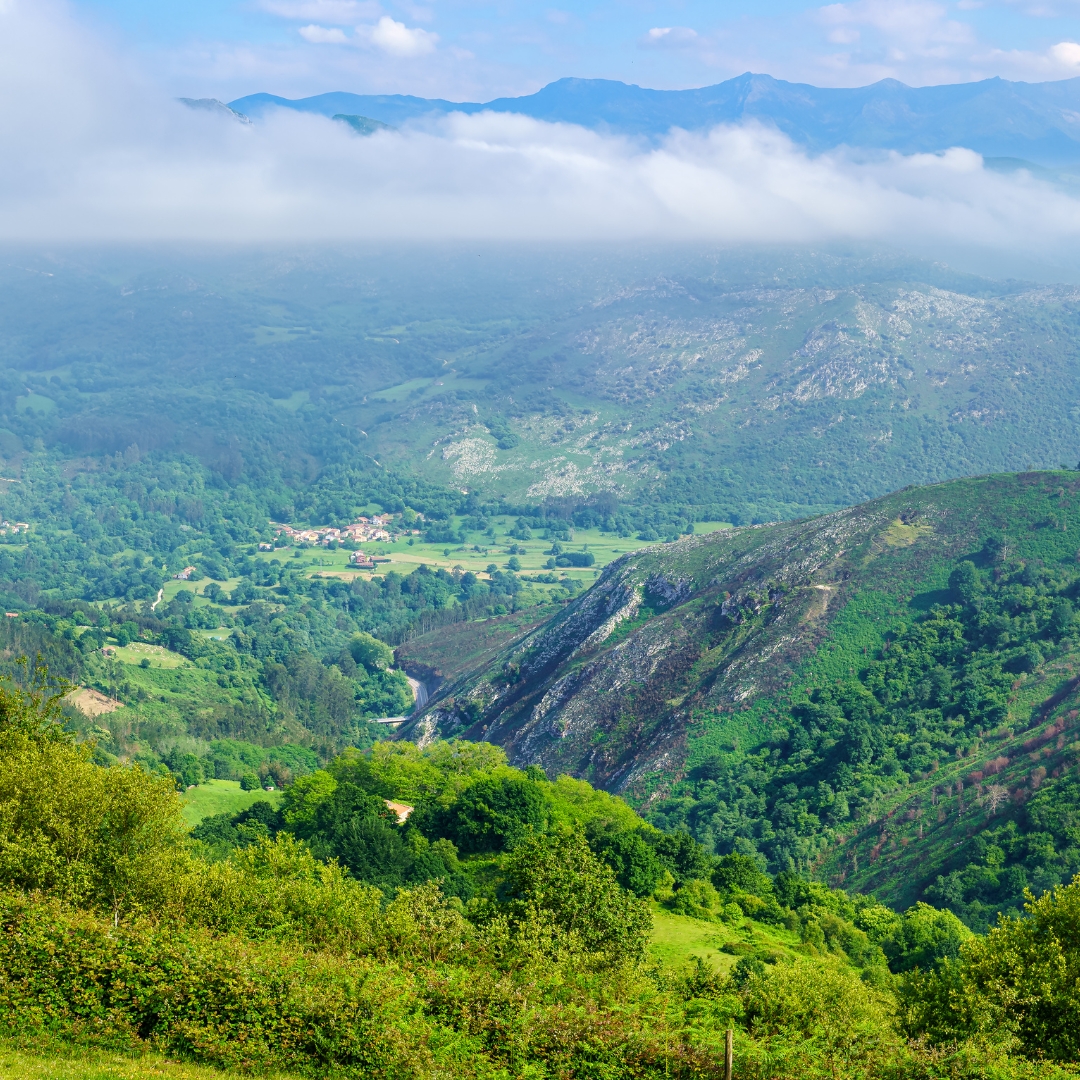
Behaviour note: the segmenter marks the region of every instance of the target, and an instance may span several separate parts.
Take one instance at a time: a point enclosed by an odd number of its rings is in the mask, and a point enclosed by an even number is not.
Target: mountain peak
[[[1080,161],[1080,134],[1068,117],[1080,112],[1080,78],[1039,84],[1013,83],[997,77],[972,83],[911,87],[893,78],[858,88],[824,88],[784,81],[763,73],[747,72],[721,83],[696,89],[656,90],[609,79],[561,78],[528,95],[478,102],[457,102],[400,95],[358,95],[338,91],[295,101],[261,93],[233,101],[228,108],[256,119],[274,107],[331,115],[361,115],[397,128],[419,119],[451,113],[508,112],[620,134],[659,139],[675,128],[696,132],[749,119],[772,125],[813,153],[844,145],[912,153],[941,151],[954,146],[965,146],[989,158],[1021,158],[1047,167]]]

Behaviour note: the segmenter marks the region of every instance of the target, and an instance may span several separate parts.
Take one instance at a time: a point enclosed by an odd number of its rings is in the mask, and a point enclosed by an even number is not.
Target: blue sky
[[[562,76],[613,78],[661,89],[708,85],[749,70],[819,85],[852,86],[891,76],[917,86],[994,76],[1035,81],[1080,76],[1080,0],[950,0],[866,0],[810,5],[799,0],[714,1],[596,0],[585,2],[510,0],[74,0],[75,11],[150,63],[176,93],[227,99],[262,90],[293,97],[337,89],[371,93],[400,92],[470,101],[526,93]]]

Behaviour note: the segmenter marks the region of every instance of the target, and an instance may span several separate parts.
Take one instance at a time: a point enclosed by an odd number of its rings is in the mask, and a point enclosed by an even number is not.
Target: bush
[[[710,920],[718,916],[720,908],[720,897],[716,889],[708,880],[693,879],[683,883],[675,893],[670,905],[672,910],[677,913],[705,920]]]
[[[985,938],[969,937],[956,960],[943,962],[938,970],[927,975],[915,971],[903,983],[902,996],[907,1008],[906,1022],[909,1030],[940,1043],[971,1036],[983,1036],[1007,1043],[1011,1037],[1026,1055],[1071,1063],[1080,1059],[1080,874],[1068,885],[1049,891],[1037,900],[1029,899],[1023,918],[1004,918]]]
[[[416,1014],[416,988],[405,970],[371,960],[350,960],[286,949],[274,942],[255,942],[236,935],[212,936],[208,931],[172,923],[115,927],[92,915],[67,912],[57,901],[35,902],[8,894],[0,897],[0,1011],[19,1031],[47,1030],[64,1038],[124,1048],[146,1041],[165,1052],[196,1058],[222,1068],[311,1070],[313,1066],[362,1077],[405,1077],[425,1075],[435,1064],[429,1043],[435,1026]],[[452,1058],[466,1050],[445,1035],[438,1040],[439,1052]]]
[[[118,919],[137,910],[173,911],[188,886],[192,866],[186,850],[187,831],[173,780],[148,774],[138,767],[103,768],[91,762],[92,747],[72,744],[58,727],[44,735],[33,731],[29,725],[0,727],[0,885],[47,893]]]
[[[593,855],[581,831],[560,827],[545,836],[531,837],[518,845],[505,862],[508,921],[530,948],[548,954],[583,953],[600,967],[639,962],[644,958],[653,921],[646,902],[635,898],[619,887],[611,870]]]
[[[743,1076],[855,1077],[878,1076],[899,1065],[906,1053],[897,1028],[893,996],[869,986],[853,971],[834,958],[778,964],[761,972],[748,972],[742,996],[745,1026],[755,1042],[745,1046],[736,1075]]]

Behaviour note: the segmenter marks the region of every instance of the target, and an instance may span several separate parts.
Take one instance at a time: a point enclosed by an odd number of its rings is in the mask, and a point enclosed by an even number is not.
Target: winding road
[[[415,701],[414,712],[418,712],[426,706],[429,696],[425,686],[423,683],[411,677],[406,676],[408,682],[413,690]]]

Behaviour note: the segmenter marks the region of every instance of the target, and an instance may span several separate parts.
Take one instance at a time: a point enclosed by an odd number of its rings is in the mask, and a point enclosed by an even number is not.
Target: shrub
[[[157,1048],[227,1068],[309,1070],[320,1067],[352,1076],[397,1078],[426,1075],[434,1064],[429,1046],[434,1027],[417,1014],[413,980],[404,971],[372,960],[350,960],[289,950],[274,942],[255,942],[235,935],[213,936],[208,931],[172,923],[114,927],[92,915],[68,912],[57,901],[37,902],[8,894],[0,896],[0,1012],[11,1027],[25,1032],[45,1029],[63,1038],[125,1048],[147,1041]],[[458,1048],[444,1034],[439,1050],[454,1057]]]
[[[183,898],[192,868],[186,849],[187,830],[181,815],[181,803],[171,779],[149,775],[140,768],[102,768],[91,762],[91,746],[74,744],[61,736],[43,737],[10,727],[0,731],[0,884],[25,890],[39,890],[97,911],[108,912],[115,920],[134,910],[170,911]]]
[[[1023,918],[1003,918],[985,938],[971,938],[962,949],[959,961],[951,965],[933,989],[939,1001],[944,991],[957,999],[953,1012],[958,1021],[953,1026],[962,1033],[1003,1027],[1015,1035],[1025,1054],[1072,1062],[1080,1059],[1080,874],[1068,885],[1049,891],[1037,900],[1030,897]]]
[[[653,921],[646,902],[635,898],[619,887],[612,870],[594,856],[580,830],[560,827],[545,835],[527,838],[508,856],[505,866],[508,922],[529,950],[552,954],[585,953],[594,966],[604,967],[638,962],[644,958]]]
[[[781,963],[746,978],[742,995],[745,1025],[754,1042],[745,1046],[737,1072],[740,1077],[787,1076],[813,1077],[828,1076],[859,1077],[880,1075],[904,1058],[904,1044],[897,1029],[893,996],[868,986],[851,968],[832,958]]]
[[[671,905],[672,910],[677,913],[707,920],[715,918],[718,914],[721,906],[719,893],[710,882],[699,879],[693,879],[684,883],[675,893]]]

